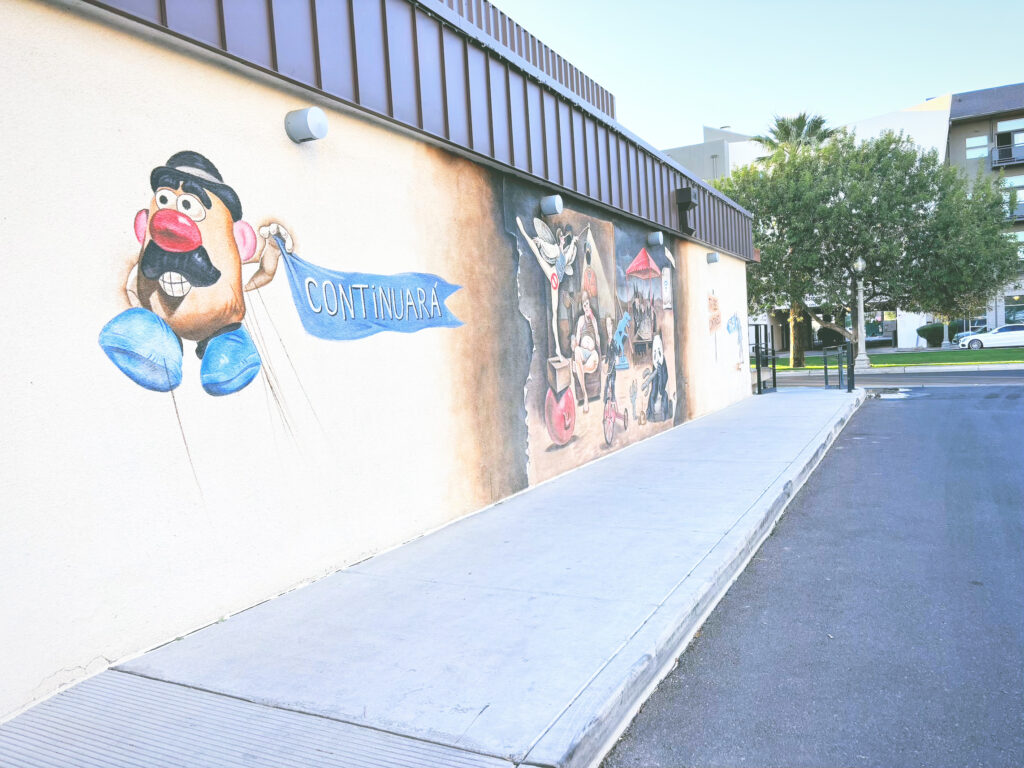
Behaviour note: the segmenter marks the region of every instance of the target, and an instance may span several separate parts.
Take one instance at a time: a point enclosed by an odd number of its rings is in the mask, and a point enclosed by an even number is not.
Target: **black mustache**
[[[170,252],[163,249],[152,240],[146,245],[141,261],[141,270],[143,275],[150,280],[157,280],[164,272],[178,272],[194,287],[204,287],[212,285],[218,281],[222,273],[212,263],[204,246],[200,245],[197,249],[186,252]]]

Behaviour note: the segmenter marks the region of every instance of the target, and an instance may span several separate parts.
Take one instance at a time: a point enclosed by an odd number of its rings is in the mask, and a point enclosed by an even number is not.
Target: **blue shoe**
[[[141,308],[131,308],[119,314],[104,326],[99,337],[99,344],[111,361],[134,382],[147,389],[160,392],[170,391],[180,384],[182,376],[182,350],[180,340],[166,322],[151,311]]]
[[[244,327],[239,327],[231,331],[215,336],[208,341],[202,359],[200,375],[202,385],[207,393],[218,396],[231,394],[242,389],[254,379],[260,370],[261,362],[258,352]]]

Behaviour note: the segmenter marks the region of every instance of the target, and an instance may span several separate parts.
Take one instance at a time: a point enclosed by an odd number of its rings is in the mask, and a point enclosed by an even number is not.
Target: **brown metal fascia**
[[[568,127],[570,152],[569,165],[573,178],[570,186],[569,180],[561,178],[561,183],[518,169],[511,163],[505,163],[472,147],[472,121],[470,125],[470,147],[462,146],[450,139],[441,139],[417,126],[395,118],[389,59],[385,59],[385,80],[387,91],[388,115],[360,103],[360,82],[356,52],[355,27],[350,17],[351,50],[355,78],[354,91],[355,102],[323,89],[322,84],[299,80],[279,72],[273,3],[265,1],[264,8],[268,15],[268,28],[272,68],[268,68],[233,53],[225,47],[211,44],[168,27],[166,2],[161,0],[158,19],[149,19],[119,6],[118,0],[84,0],[85,2],[219,55],[247,68],[256,70],[306,90],[361,114],[386,123],[401,130],[506,173],[521,177],[532,183],[549,186],[612,213],[667,232],[677,238],[701,243],[748,261],[753,260],[753,253],[743,246],[746,237],[730,237],[724,230],[724,210],[714,211],[714,215],[707,217],[712,230],[689,235],[679,230],[669,211],[655,212],[650,204],[650,168],[645,166],[645,189],[640,189],[639,163],[647,156],[659,173],[665,166],[677,172],[686,180],[686,184],[704,189],[707,194],[702,197],[714,208],[728,208],[736,211],[748,230],[752,221],[751,214],[699,179],[689,176],[683,169],[587,103],[574,95],[565,87],[551,80],[521,57],[510,58],[494,46],[499,43],[488,45],[488,38],[481,33],[473,34],[465,17],[459,17],[438,0],[440,10],[446,11],[461,23],[452,24],[450,19],[422,0],[402,0],[441,23],[442,29],[446,26],[461,36],[463,44],[464,66],[468,66],[469,45],[474,44],[481,48],[485,59],[495,57],[507,67],[515,67],[525,79],[534,81],[544,90],[551,92],[556,101],[556,116],[558,101],[565,103],[571,112],[578,110],[580,117],[587,115],[604,126],[610,138],[615,133],[617,142],[625,146],[626,168],[619,157],[619,183],[628,185],[629,193],[613,206],[610,189],[606,200],[591,196],[589,187],[582,189],[577,182],[580,174],[590,174],[586,164],[586,148],[584,148],[584,168],[579,168],[575,155],[575,133],[572,129],[572,118]],[[466,110],[469,120],[473,121],[467,70]],[[222,20],[217,36],[223,43],[228,39],[227,31]],[[553,61],[561,68],[569,65],[554,52],[550,52]],[[488,102],[488,120],[493,122],[493,112]],[[737,250],[729,246],[729,239],[739,243]],[[485,87],[490,91],[490,75],[488,70]],[[559,130],[565,130],[559,115]],[[382,23],[386,24],[386,15],[382,11]],[[558,142],[559,153],[563,151],[562,143]],[[321,61],[317,56],[317,72]],[[418,70],[420,62],[413,60]],[[494,126],[489,126],[492,138]],[[633,206],[635,192],[637,206]],[[318,41],[311,41],[311,47]],[[217,0],[218,9],[222,4]],[[446,125],[449,117],[445,114]]]

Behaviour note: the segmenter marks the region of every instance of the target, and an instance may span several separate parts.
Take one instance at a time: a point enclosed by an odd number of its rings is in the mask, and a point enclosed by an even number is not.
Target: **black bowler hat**
[[[218,197],[228,209],[234,222],[240,220],[242,216],[240,200],[232,188],[224,183],[221,175],[213,163],[201,154],[193,151],[180,151],[171,156],[165,165],[154,168],[150,177],[151,187],[154,192],[162,185],[175,189],[180,185],[190,181]]]

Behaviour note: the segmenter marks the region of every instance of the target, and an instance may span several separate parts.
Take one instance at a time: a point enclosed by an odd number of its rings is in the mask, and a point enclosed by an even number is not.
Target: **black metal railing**
[[[847,392],[852,392],[855,386],[854,367],[854,350],[852,341],[841,345],[830,347],[825,347],[822,352],[824,371],[824,386],[830,389],[829,364],[830,358],[834,358],[836,372],[838,380],[836,387],[842,389],[845,383]]]
[[[997,146],[991,150],[991,164],[993,168],[1016,164],[1024,164],[1024,144],[1018,143],[1019,144]]]
[[[769,324],[761,323],[750,323],[747,330],[752,329],[751,356],[754,361],[756,389],[756,394],[764,394],[768,389],[764,381],[767,370],[771,369],[771,385],[770,389],[774,391],[777,387],[777,355],[775,349],[772,328]]]

